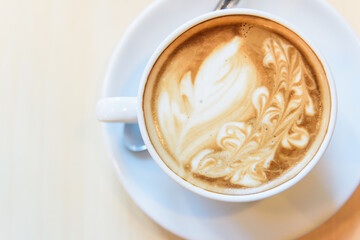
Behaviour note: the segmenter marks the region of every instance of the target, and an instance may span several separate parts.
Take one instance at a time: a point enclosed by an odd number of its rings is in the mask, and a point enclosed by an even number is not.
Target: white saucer
[[[239,6],[263,10],[281,16],[294,24],[314,42],[327,60],[332,70],[337,85],[339,104],[337,124],[333,139],[325,155],[309,175],[292,188],[274,197],[253,203],[224,203],[203,198],[184,189],[167,177],[150,157],[148,153],[130,153],[123,147],[122,134],[123,125],[118,123],[102,124],[107,146],[118,177],[136,204],[155,221],[168,230],[184,238],[195,239],[294,239],[308,232],[322,223],[337,211],[351,195],[360,182],[360,113],[358,104],[360,84],[360,45],[357,37],[349,25],[328,3],[322,0],[242,0]],[[175,28],[190,19],[213,9],[218,0],[160,0],[155,2],[141,14],[129,28],[116,48],[109,66],[105,82],[103,97],[126,95],[135,97],[139,80],[147,60],[160,42]]]

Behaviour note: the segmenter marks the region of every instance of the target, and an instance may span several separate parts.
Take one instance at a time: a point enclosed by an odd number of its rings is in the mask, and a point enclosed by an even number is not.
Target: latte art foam
[[[164,51],[155,64],[149,76],[144,95],[144,112],[145,122],[151,141],[159,155],[170,169],[189,182],[204,189],[220,193],[237,194],[244,194],[262,191],[274,187],[295,176],[311,159],[319,147],[326,133],[330,113],[329,92],[325,73],[317,57],[305,42],[293,32],[272,21],[252,16],[228,16],[214,19],[197,25],[180,36]]]

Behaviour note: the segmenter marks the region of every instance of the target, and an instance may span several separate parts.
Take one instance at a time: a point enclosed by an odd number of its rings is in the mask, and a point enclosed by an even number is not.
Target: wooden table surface
[[[0,0],[0,189],[0,239],[45,239],[179,239],[159,226],[148,217],[134,204],[118,181],[106,152],[99,124],[95,117],[95,105],[100,96],[101,88],[107,64],[116,44],[127,27],[142,10],[150,4],[151,0]],[[300,239],[360,239],[360,186],[342,209],[324,224]],[[331,4],[347,19],[358,34],[360,34],[360,19],[359,14],[360,4],[358,0],[330,0]]]

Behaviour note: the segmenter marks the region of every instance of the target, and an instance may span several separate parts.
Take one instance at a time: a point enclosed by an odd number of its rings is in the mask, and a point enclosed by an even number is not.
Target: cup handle
[[[110,122],[118,122],[133,123],[137,123],[137,97],[112,97],[110,98],[105,98],[98,101],[96,108],[96,114],[99,121]]]

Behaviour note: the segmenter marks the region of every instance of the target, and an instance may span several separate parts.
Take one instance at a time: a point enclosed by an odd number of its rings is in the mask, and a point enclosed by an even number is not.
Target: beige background
[[[100,98],[100,91],[106,67],[113,49],[127,27],[134,19],[153,0],[0,0],[0,176],[0,239],[173,239],[177,238],[153,222],[133,203],[117,180],[105,150],[99,124],[96,120],[94,111],[96,100]],[[326,223],[302,239],[360,239],[360,187],[341,210]],[[360,35],[360,19],[359,14],[360,4],[359,0],[329,0],[343,15]]]

